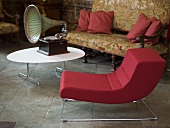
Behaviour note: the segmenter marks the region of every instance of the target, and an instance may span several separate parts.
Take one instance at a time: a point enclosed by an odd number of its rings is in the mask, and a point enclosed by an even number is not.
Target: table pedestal
[[[29,63],[27,63],[27,74],[19,73],[19,77],[29,81],[35,84],[40,85],[40,83],[36,80],[34,78],[30,77],[29,68]]]
[[[61,74],[65,69],[65,61],[62,62],[62,67],[60,68],[61,67],[56,67],[56,76],[60,78],[61,78]]]
[[[30,82],[31,82],[38,85],[39,86],[40,86],[40,82],[39,82],[33,78],[31,77],[30,76],[29,67],[29,63],[27,63],[27,74],[19,73],[19,77],[29,81]],[[61,67],[56,67],[56,72],[55,72],[57,77],[60,78],[61,78],[61,74],[65,69],[65,61],[62,62],[62,67],[60,68]]]

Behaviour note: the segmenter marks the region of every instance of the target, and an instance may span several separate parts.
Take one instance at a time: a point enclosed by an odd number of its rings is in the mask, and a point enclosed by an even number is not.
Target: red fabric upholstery
[[[90,12],[85,10],[81,10],[80,13],[80,17],[79,17],[77,30],[80,31],[87,31],[88,29],[89,22],[90,18]]]
[[[151,18],[151,22],[152,22],[147,31],[145,34],[147,36],[151,36],[155,34],[160,30],[162,26],[161,22],[154,17]],[[159,42],[159,40],[160,36],[157,37],[153,39],[145,39],[145,43],[147,43],[153,45]]]
[[[68,71],[64,71],[61,78],[60,85],[60,97],[62,98],[66,98],[78,100],[82,101],[102,103],[112,104],[125,103],[134,101],[139,100],[145,97],[150,94],[157,84],[158,83],[163,72],[166,64],[164,60],[152,49],[146,48],[143,48],[139,49],[134,49],[128,50],[126,55],[121,65],[115,72],[107,74],[95,74],[76,72]]]
[[[101,33],[112,34],[112,30],[111,32],[113,25],[113,23],[114,11],[110,11],[106,12],[102,11],[99,11],[95,12],[91,12],[90,15],[90,20],[88,28],[88,31],[86,32],[93,33]]]
[[[133,43],[137,42],[136,41],[136,37],[141,35],[145,34],[145,33],[147,30],[151,22],[146,16],[144,13],[141,13],[139,19],[138,20],[134,25],[127,35],[127,39],[128,39]]]

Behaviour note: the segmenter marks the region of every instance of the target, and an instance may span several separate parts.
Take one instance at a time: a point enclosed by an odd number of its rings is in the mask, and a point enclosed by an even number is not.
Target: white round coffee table
[[[85,55],[84,51],[77,48],[69,47],[66,49],[70,52],[68,53],[61,54],[50,56],[48,56],[38,52],[37,53],[38,47],[34,47],[36,48],[30,48],[17,51],[10,53],[7,57],[8,60],[21,63],[26,63],[27,65],[27,74],[25,74],[19,73],[19,77],[26,79],[29,81],[30,81],[39,85],[41,84],[36,80],[31,77],[30,78],[29,68],[29,64],[32,63],[45,63],[58,62],[62,62],[62,68],[56,68],[56,73],[59,78],[58,72],[62,72],[65,68],[65,61],[72,60],[83,57]]]

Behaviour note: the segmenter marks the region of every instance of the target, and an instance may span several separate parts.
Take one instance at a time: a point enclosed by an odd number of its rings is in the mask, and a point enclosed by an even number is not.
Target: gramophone
[[[67,34],[67,23],[63,21],[55,20],[50,19],[41,15],[38,9],[34,4],[30,5],[25,9],[24,16],[24,28],[26,36],[30,43],[36,44],[34,43],[39,43],[39,50],[37,51],[46,55],[53,55],[67,53],[70,51],[67,51],[67,40],[63,39]],[[39,38],[45,33],[46,30],[56,26],[63,26],[61,33],[58,33],[53,36],[48,36],[43,38]]]

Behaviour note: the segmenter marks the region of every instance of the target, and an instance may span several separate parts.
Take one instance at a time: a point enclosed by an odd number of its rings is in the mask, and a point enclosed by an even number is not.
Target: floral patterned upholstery
[[[4,34],[15,33],[19,31],[19,29],[17,25],[9,23],[4,22],[0,22],[0,35]]]
[[[85,47],[90,48],[101,51],[116,55],[121,56],[123,57],[128,49],[133,48],[138,48],[140,47],[140,43],[133,43],[135,44],[130,43],[128,39],[127,40],[126,35],[118,34],[90,34],[86,32],[72,31],[70,32],[69,32],[66,38],[73,44]],[[158,45],[151,46],[147,44],[145,44],[145,47],[150,47],[154,49],[160,54],[164,54],[167,52],[167,48],[161,44],[156,44]]]
[[[116,30],[126,31],[128,32],[137,21],[139,17],[139,16],[143,11],[148,18],[152,18],[154,16],[158,19],[164,24],[169,22],[170,8],[170,0],[93,0],[93,6],[92,11],[98,11],[102,10],[105,11],[109,11],[113,10],[114,12],[114,17],[113,28],[118,29]],[[131,43],[127,40],[126,35],[118,34],[115,33],[111,34],[90,34],[85,32],[75,31],[77,30],[69,32],[66,38],[67,39],[69,43],[74,44],[85,47],[101,51],[115,55],[121,56],[123,57],[128,49],[134,48],[138,48],[140,47],[140,43]],[[145,47],[149,47],[155,49],[158,53],[162,55],[167,53],[168,52],[168,48],[159,43],[151,47],[149,44],[145,44],[144,48]],[[164,37],[167,35],[164,31]]]
[[[94,0],[93,2],[93,6],[92,11],[100,11],[98,10],[108,11],[113,10],[114,12],[114,19],[113,28],[119,29],[122,30],[127,31],[131,30],[132,26],[136,23],[138,19],[140,14],[143,13],[149,18],[155,17],[161,21],[161,23],[169,23],[170,5],[170,0]]]

